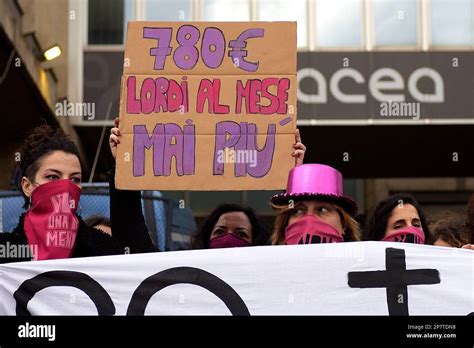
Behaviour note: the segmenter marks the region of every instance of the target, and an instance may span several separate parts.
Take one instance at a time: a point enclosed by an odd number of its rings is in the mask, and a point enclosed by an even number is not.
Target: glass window
[[[145,13],[145,19],[152,21],[187,21],[191,20],[191,15],[190,0],[146,0]]]
[[[249,5],[250,5],[249,0],[207,0],[203,0],[202,15],[202,21],[246,21],[250,20]]]
[[[232,203],[241,204],[242,198],[241,191],[211,191],[207,192],[197,191],[192,191],[190,197],[190,206],[194,213],[199,214],[203,213],[207,214],[214,210],[218,204],[223,203]]]
[[[135,5],[135,0],[124,0],[124,29],[125,27],[123,41],[125,43],[127,26],[128,21],[131,21],[135,19],[135,13],[134,9]]]
[[[431,26],[431,44],[436,45],[469,45],[474,42],[473,37],[474,26],[472,25],[473,9],[473,4],[472,0],[431,0],[430,4]]]
[[[375,34],[375,45],[417,45],[418,41],[418,32],[417,25],[418,21],[417,14],[417,0],[373,0]]]
[[[306,1],[302,0],[261,0],[258,2],[259,6],[259,20],[264,21],[297,21],[297,47],[307,47],[307,10]]]
[[[185,197],[185,191],[160,191],[163,196],[164,197],[178,202],[182,200],[183,202],[184,200],[185,207],[188,208],[187,205],[187,203]]]
[[[317,46],[323,46],[332,47],[343,46],[358,47],[362,46],[362,0],[316,0],[315,6],[316,42]]]
[[[88,6],[88,44],[122,44],[124,37],[124,1],[108,0],[102,0],[100,1],[89,1]]]
[[[251,207],[260,215],[267,214],[274,215],[275,213],[271,206],[270,200],[273,195],[282,193],[284,190],[278,190],[274,191],[247,191],[247,196],[246,205]]]

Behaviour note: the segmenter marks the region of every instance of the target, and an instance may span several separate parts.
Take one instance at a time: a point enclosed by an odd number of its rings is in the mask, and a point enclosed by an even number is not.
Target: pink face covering
[[[222,235],[214,238],[210,240],[210,247],[211,249],[218,248],[222,248],[243,247],[247,247],[251,245],[248,241],[241,238],[232,233],[226,233]]]
[[[422,228],[413,226],[408,227],[400,230],[383,238],[382,241],[397,242],[401,242],[419,244],[425,244],[425,236]]]
[[[307,215],[288,226],[285,231],[285,243],[289,245],[302,244],[333,243],[344,242],[343,238],[334,227],[317,218],[312,215]]]
[[[45,260],[52,259],[69,258],[72,254],[78,229],[79,221],[75,214],[80,198],[80,188],[67,179],[62,179],[43,184],[34,189],[31,196],[31,209],[26,213],[24,221],[24,227],[28,242],[33,253],[35,260]]]

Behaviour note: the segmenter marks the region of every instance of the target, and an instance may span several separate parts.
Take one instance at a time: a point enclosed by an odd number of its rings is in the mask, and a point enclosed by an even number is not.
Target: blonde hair
[[[285,230],[288,225],[289,219],[294,208],[289,205],[276,205],[272,204],[272,208],[278,211],[277,212],[274,228],[271,238],[272,245],[280,245],[285,244]],[[334,207],[340,216],[341,222],[344,227],[344,232],[343,236],[345,242],[350,241],[361,241],[361,230],[359,225],[355,219],[337,204],[333,203],[328,203],[333,207]]]

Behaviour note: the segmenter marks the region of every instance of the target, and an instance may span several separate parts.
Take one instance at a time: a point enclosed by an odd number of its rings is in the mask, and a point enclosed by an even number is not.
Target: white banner
[[[0,265],[0,315],[206,315],[464,315],[474,312],[474,253],[470,250],[398,243],[374,242],[354,242],[348,243],[283,246],[249,247],[226,249],[185,251],[30,262]]]

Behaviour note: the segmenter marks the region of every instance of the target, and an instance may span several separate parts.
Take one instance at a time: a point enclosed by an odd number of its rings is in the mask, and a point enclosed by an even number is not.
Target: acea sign
[[[435,70],[427,67],[422,67],[413,71],[409,76],[406,85],[408,92],[412,98],[419,102],[428,103],[443,103],[445,100],[443,77]],[[381,102],[404,102],[406,97],[405,88],[405,82],[401,74],[396,69],[384,67],[376,70],[372,73],[368,81],[368,91],[373,98]],[[298,101],[309,104],[323,104],[328,102],[328,83],[325,77],[321,72],[314,68],[307,67],[299,70],[297,74],[298,86]],[[332,75],[329,80],[329,89],[333,97],[341,103],[352,104],[363,104],[367,102],[367,95],[363,94],[348,93],[341,90],[340,85],[342,79],[350,79],[359,84],[365,84],[366,80],[362,74],[357,70],[353,68],[341,68]],[[303,91],[300,87],[300,82],[305,79],[313,79],[316,83],[318,87],[314,94]],[[430,93],[426,93],[420,90],[418,86],[419,81],[426,78],[432,81],[433,89]]]

